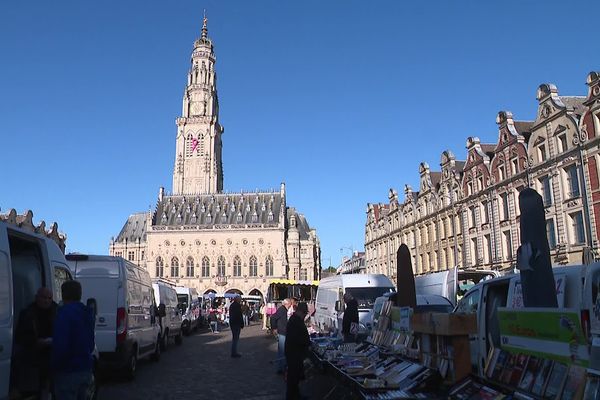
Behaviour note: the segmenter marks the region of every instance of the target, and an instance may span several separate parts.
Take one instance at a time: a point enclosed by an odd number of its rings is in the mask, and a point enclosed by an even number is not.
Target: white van
[[[197,330],[200,323],[200,302],[196,288],[179,287],[175,287],[176,292],[181,314],[181,326],[184,334],[188,335],[193,331]]]
[[[169,339],[173,338],[175,343],[179,346],[182,342],[182,338],[183,332],[181,328],[181,316],[180,309],[178,305],[177,293],[173,284],[157,278],[152,285],[154,290],[155,301],[158,306],[158,312],[161,335],[161,346],[162,350],[167,350]]]
[[[34,227],[31,221],[32,213],[27,213],[23,219],[20,215],[18,224],[16,211],[12,210],[8,215],[0,215],[0,399],[8,399],[11,388],[10,384],[11,366],[14,370],[13,358],[16,352],[13,334],[16,330],[21,311],[34,301],[37,290],[42,287],[50,288],[53,293],[53,300],[58,303],[62,301],[61,284],[73,279],[63,253],[57,242],[61,241],[55,227],[50,233],[46,233],[43,227]],[[14,378],[17,372],[12,370]]]
[[[328,277],[321,280],[318,287],[316,298],[316,308],[314,318],[315,322],[321,329],[332,328],[340,330],[342,325],[343,313],[344,306],[343,295],[347,292],[351,293],[358,303],[359,313],[359,334],[366,334],[371,328],[373,307],[376,299],[386,293],[395,291],[394,285],[387,276],[380,274],[345,274]]]
[[[442,296],[449,300],[455,306],[458,299],[459,292],[464,293],[472,286],[483,280],[492,279],[501,275],[496,271],[486,270],[462,269],[455,267],[448,270],[415,276],[415,288],[417,294],[426,295],[437,295]]]
[[[120,257],[96,255],[68,254],[66,258],[72,273],[82,286],[83,297],[93,297],[97,299],[96,344],[100,353],[100,366],[106,369],[122,371],[123,375],[130,379],[135,377],[138,359],[149,356],[157,362],[160,357],[160,329],[155,313],[155,307],[151,278],[146,270]]]
[[[454,312],[463,313],[477,313],[478,334],[471,337],[471,355],[473,367],[479,374],[483,373],[486,356],[490,346],[500,347],[500,335],[497,314],[498,307],[519,308],[523,307],[520,274],[512,274],[481,282],[470,289],[458,303]],[[600,298],[599,294],[600,282],[600,263],[594,263],[586,266],[581,265],[554,267],[553,271],[557,294],[558,306],[562,308],[573,308],[581,310],[581,315],[585,331],[591,333],[591,338],[600,337]],[[591,351],[600,351],[593,347]]]

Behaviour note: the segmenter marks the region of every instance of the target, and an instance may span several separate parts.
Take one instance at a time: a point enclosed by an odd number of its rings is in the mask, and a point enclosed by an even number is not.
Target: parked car
[[[169,339],[174,339],[175,344],[180,345],[182,342],[182,337],[183,333],[181,323],[181,313],[178,304],[177,294],[174,285],[161,279],[157,279],[153,284],[155,302],[158,306],[158,313],[161,336],[160,344],[163,351],[168,348]]]
[[[454,312],[459,313],[473,313],[477,315],[478,334],[471,336],[471,356],[474,369],[482,374],[484,369],[486,356],[491,346],[500,347],[500,332],[497,314],[498,307],[517,308],[523,308],[523,300],[521,287],[520,274],[511,274],[489,280],[483,281],[471,288],[458,303]],[[589,336],[592,354],[600,355],[600,347],[598,343],[600,336],[600,262],[587,265],[578,265],[558,267],[553,268],[558,304],[562,308],[568,308],[580,310],[584,330]],[[600,357],[591,357],[592,368],[600,368]]]
[[[322,329],[330,328],[337,329],[341,329],[344,307],[343,295],[347,292],[351,293],[358,303],[359,313],[359,334],[366,334],[371,328],[373,307],[376,299],[386,293],[394,292],[394,285],[387,276],[380,274],[348,274],[328,277],[320,281],[316,296],[316,308],[314,318],[317,325]]]
[[[160,327],[155,314],[155,307],[151,277],[145,269],[119,257],[77,254],[69,254],[66,258],[75,278],[81,283],[84,296],[97,298],[96,342],[100,355],[100,368],[122,371],[123,375],[131,379],[135,377],[138,359],[149,356],[157,362],[160,357]]]
[[[175,288],[177,295],[178,302],[181,314],[181,327],[185,335],[189,335],[199,327],[200,321],[200,302],[196,288],[180,287],[179,286]]]
[[[50,288],[53,293],[53,299],[58,303],[62,302],[61,284],[73,278],[64,255],[59,245],[61,240],[55,228],[48,234],[42,227],[35,228],[31,222],[32,214],[28,213],[17,223],[16,213],[13,209],[8,215],[0,215],[0,399],[9,398],[9,394],[14,388],[10,386],[11,372],[14,378],[17,372],[14,368],[13,357],[15,353],[14,342],[14,333],[18,325],[21,311],[34,301],[37,290],[42,287]],[[90,398],[94,398],[97,392],[96,379],[89,390]],[[95,299],[88,299],[84,297],[84,302],[95,303]]]

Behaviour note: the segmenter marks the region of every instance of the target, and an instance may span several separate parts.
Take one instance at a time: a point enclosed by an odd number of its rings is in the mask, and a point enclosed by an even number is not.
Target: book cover
[[[587,379],[584,394],[584,400],[600,400],[600,376],[596,375],[590,375]]]
[[[529,356],[524,354],[518,354],[516,358],[515,364],[509,380],[509,385],[513,387],[517,387],[522,379]]]
[[[492,372],[491,380],[500,381],[500,377],[501,375],[508,358],[509,353],[503,350],[500,350],[496,363]]]
[[[499,379],[499,381],[503,383],[508,384],[512,375],[512,371],[514,367],[516,359],[516,355],[511,353],[509,353],[503,369]]]
[[[534,380],[533,384],[531,388],[531,392],[536,395],[542,395],[544,389],[549,377],[553,365],[553,361],[548,359],[543,359],[539,367]]]
[[[586,375],[586,370],[584,367],[573,365],[569,368],[561,396],[561,400],[568,400],[581,399],[583,392]]]
[[[534,356],[530,356],[526,366],[521,380],[518,385],[519,389],[529,392],[531,389],[534,380],[538,371],[540,362],[542,362],[542,360]]]
[[[565,364],[558,362],[554,362],[546,387],[544,391],[544,397],[555,398],[560,394],[566,377],[568,368]]]
[[[488,356],[485,367],[485,376],[490,379],[491,379],[494,369],[500,353],[500,349],[491,347]]]

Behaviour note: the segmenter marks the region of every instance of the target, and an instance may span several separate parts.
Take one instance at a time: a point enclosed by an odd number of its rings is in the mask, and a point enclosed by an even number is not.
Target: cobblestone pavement
[[[135,381],[130,382],[114,377],[105,378],[99,392],[99,400],[138,399],[148,400],[161,399],[178,399],[279,400],[285,398],[285,384],[281,375],[276,375],[271,361],[276,358],[277,343],[272,336],[268,336],[257,322],[242,330],[238,349],[243,357],[236,359],[230,357],[231,332],[227,327],[214,334],[203,328],[197,333],[184,338],[181,347],[171,343],[167,351],[162,354],[160,362],[156,363],[146,360],[140,360]]]

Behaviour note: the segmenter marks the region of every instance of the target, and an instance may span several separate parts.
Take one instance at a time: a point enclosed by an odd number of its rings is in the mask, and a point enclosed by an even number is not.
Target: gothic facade
[[[199,293],[220,292],[266,295],[270,282],[275,279],[320,280],[320,244],[315,230],[310,227],[305,217],[287,204],[285,183],[277,190],[231,193],[223,191],[222,135],[224,130],[220,123],[214,48],[208,33],[205,18],[200,39],[195,40],[182,103],[182,116],[176,119],[176,147],[172,194],[167,194],[161,187],[154,211],[131,215],[116,238],[110,241],[109,254],[123,257],[146,267],[153,278],[168,278],[179,285],[198,288]]]
[[[579,264],[598,253],[600,232],[600,73],[592,72],[587,76],[588,96],[559,96],[557,87],[551,84],[541,84],[537,91],[538,110],[534,121],[516,121],[508,110],[497,114],[498,137],[495,144],[483,144],[477,136],[467,138],[467,160],[459,161],[449,149],[441,154],[440,171],[432,171],[426,162],[419,164],[420,186],[416,192],[407,184],[404,189],[404,200],[400,201],[396,190],[390,189],[387,203],[368,204],[365,228],[366,271],[394,276],[396,252],[400,244],[405,243],[412,252],[414,274],[423,274],[455,267],[510,271],[515,267],[516,251],[520,243],[518,195],[524,187],[532,187],[542,195],[545,208],[547,234],[554,264]]]

